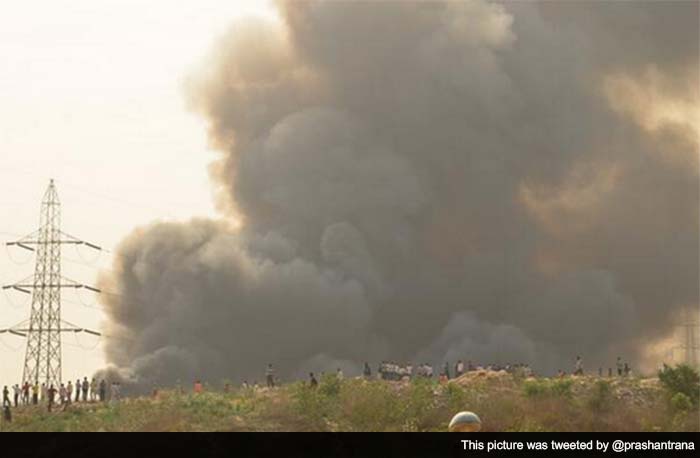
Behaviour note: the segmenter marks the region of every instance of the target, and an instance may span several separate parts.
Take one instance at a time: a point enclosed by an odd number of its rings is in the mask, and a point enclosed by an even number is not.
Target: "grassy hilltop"
[[[337,380],[334,376],[325,376],[316,390],[298,382],[273,389],[238,389],[227,393],[211,390],[199,394],[181,393],[175,390],[160,391],[156,396],[126,399],[118,403],[74,405],[49,414],[44,406],[15,409],[12,424],[2,423],[2,431],[445,431],[452,416],[460,410],[472,410],[481,417],[484,431],[700,431],[697,398],[693,392],[696,385],[687,386],[684,381],[650,378],[622,378],[568,377],[560,379],[518,378],[506,372],[472,372],[445,385],[423,379],[403,383],[356,379]]]

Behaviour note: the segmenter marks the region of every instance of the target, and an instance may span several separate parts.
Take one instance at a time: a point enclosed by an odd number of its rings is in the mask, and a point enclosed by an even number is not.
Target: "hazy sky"
[[[39,202],[50,178],[56,178],[63,207],[64,231],[110,248],[135,226],[159,219],[180,219],[214,214],[206,166],[214,157],[207,147],[205,123],[187,111],[182,94],[183,79],[204,58],[214,40],[226,31],[236,17],[271,15],[271,7],[262,0],[95,0],[15,1],[0,0],[0,187],[0,240],[5,241],[33,231],[38,223]],[[103,364],[101,343],[93,337],[65,335],[63,374],[65,379],[88,375]],[[103,317],[92,295],[64,292],[63,319],[91,328],[98,328]],[[64,273],[81,282],[94,283],[98,267],[106,267],[112,262],[107,254],[95,260],[93,252],[65,249]],[[0,384],[18,383],[24,355],[23,339],[0,334]],[[28,252],[12,251],[9,255],[3,247],[0,257],[0,284],[21,280],[33,272],[33,259]],[[29,317],[29,296],[0,294],[0,328],[9,327]],[[81,256],[93,264],[86,267]]]

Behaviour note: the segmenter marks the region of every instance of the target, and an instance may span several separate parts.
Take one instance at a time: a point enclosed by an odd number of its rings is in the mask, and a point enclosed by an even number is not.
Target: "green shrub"
[[[424,428],[436,405],[435,398],[433,391],[433,386],[431,382],[425,379],[416,379],[409,387],[406,392],[402,397],[406,398],[405,405],[398,404],[403,411],[400,415],[403,416],[405,423],[401,429],[410,431]],[[452,383],[446,388],[449,390]]]
[[[329,409],[329,404],[327,396],[323,395],[318,388],[313,388],[302,382],[300,382],[291,387],[291,397],[293,401],[293,408],[297,415],[305,420],[314,429],[321,431],[326,430],[326,419]]]
[[[530,381],[526,381],[523,385],[523,389],[525,396],[530,398],[546,396],[549,392],[549,385],[546,381],[542,380],[532,380]]]
[[[446,398],[448,407],[452,410],[458,411],[467,408],[471,400],[469,395],[465,389],[454,383],[449,383],[446,388],[444,394]]]
[[[552,394],[556,396],[567,397],[571,396],[571,388],[573,384],[573,380],[567,379],[558,379],[551,382],[550,389]]]
[[[542,380],[531,380],[523,382],[523,389],[525,396],[530,398],[551,396],[552,397],[569,397],[571,394],[571,388],[573,384],[573,381],[569,379],[548,380],[544,379]]]
[[[679,392],[674,395],[670,398],[671,405],[675,411],[688,411],[692,409],[693,405],[691,399],[686,395]]]
[[[341,426],[345,429],[351,431],[398,431],[402,429],[406,419],[405,417],[406,405],[405,401],[393,387],[386,383],[379,381],[367,382],[361,381],[344,385],[340,396],[338,409],[334,411]]]
[[[663,368],[658,372],[659,380],[670,393],[672,397],[678,393],[682,393],[690,400],[693,405],[697,405],[700,397],[700,377],[695,369],[688,365],[684,364],[679,365],[673,368],[664,364]]]
[[[595,411],[605,411],[609,410],[610,405],[614,398],[613,395],[612,388],[609,382],[605,380],[598,380],[595,384],[588,402],[589,407]]]
[[[319,386],[319,390],[323,395],[328,396],[337,396],[340,392],[341,387],[342,383],[341,379],[334,374],[324,374],[321,378]]]

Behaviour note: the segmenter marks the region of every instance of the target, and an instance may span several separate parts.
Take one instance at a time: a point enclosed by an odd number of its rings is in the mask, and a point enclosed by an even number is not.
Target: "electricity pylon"
[[[684,308],[683,324],[681,326],[682,330],[682,341],[680,348],[684,350],[684,355],[685,363],[693,367],[697,367],[699,363],[698,358],[698,351],[700,348],[696,339],[696,331],[698,327],[698,319],[693,317],[694,313],[687,307]]]
[[[61,271],[61,245],[84,245],[93,249],[100,250],[98,246],[83,241],[62,232],[60,228],[61,222],[60,203],[54,182],[52,179],[41,203],[40,227],[37,231],[16,241],[7,243],[6,246],[14,246],[36,253],[35,275],[17,283],[3,286],[3,289],[13,289],[26,294],[32,294],[30,318],[8,329],[0,329],[0,333],[9,333],[27,338],[27,343],[22,382],[32,384],[43,382],[48,386],[59,386],[62,380],[61,363],[61,332],[84,332],[99,336],[98,332],[78,327],[61,319],[61,290],[65,288],[79,289],[83,288],[100,293],[97,288],[77,283],[62,276]]]

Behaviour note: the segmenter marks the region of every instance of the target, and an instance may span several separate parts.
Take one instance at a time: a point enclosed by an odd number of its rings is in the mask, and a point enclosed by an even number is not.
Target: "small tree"
[[[696,370],[687,364],[681,364],[673,368],[664,364],[663,368],[658,373],[660,382],[665,386],[672,396],[678,393],[681,393],[689,398],[693,405],[697,405],[700,398],[700,376]]]

